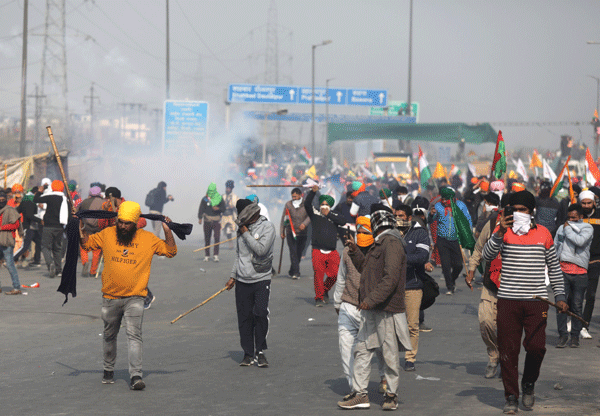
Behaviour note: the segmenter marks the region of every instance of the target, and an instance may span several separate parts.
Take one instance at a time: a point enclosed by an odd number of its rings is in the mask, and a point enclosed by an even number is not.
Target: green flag
[[[506,171],[507,167],[505,145],[501,130],[499,131],[491,170],[493,175],[500,180]]]
[[[462,211],[457,205],[453,197],[451,200],[451,206],[454,223],[458,238],[460,246],[469,250],[472,252],[475,246],[475,241],[469,221],[465,215]]]

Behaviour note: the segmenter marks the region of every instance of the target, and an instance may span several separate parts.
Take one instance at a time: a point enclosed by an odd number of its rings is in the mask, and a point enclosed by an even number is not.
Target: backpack
[[[145,205],[149,207],[151,207],[154,205],[156,198],[156,192],[157,188],[153,188],[146,196],[145,201]]]

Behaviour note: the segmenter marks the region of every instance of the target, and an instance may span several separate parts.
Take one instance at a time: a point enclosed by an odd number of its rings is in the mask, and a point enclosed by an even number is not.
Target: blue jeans
[[[104,322],[104,341],[103,345],[104,365],[104,370],[113,372],[117,353],[117,337],[121,324],[122,319],[124,318],[126,332],[128,340],[128,350],[129,372],[131,377],[138,376],[142,377],[142,355],[143,351],[142,334],[143,309],[144,298],[139,296],[132,296],[119,299],[111,299],[103,298],[102,311],[102,318]]]
[[[15,289],[21,290],[21,286],[18,275],[13,256],[14,247],[10,246],[6,247],[4,246],[0,246],[0,250],[3,254],[6,262],[6,266],[11,276],[13,287]]]
[[[588,283],[588,278],[587,274],[571,274],[563,273],[564,277],[565,294],[567,298],[567,302],[569,306],[569,310],[578,316],[582,317],[583,302]],[[567,315],[557,313],[557,321],[558,331],[560,336],[568,336],[567,327]],[[583,325],[578,319],[571,319],[571,337],[578,339]]]

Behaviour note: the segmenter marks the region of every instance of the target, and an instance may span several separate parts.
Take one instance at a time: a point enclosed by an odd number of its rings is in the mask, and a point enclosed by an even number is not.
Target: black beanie
[[[499,206],[500,204],[500,197],[496,194],[493,192],[491,192],[484,196],[484,200],[488,203],[494,206]]]
[[[236,204],[236,208],[238,215],[249,205],[250,205],[254,202],[244,198],[241,199],[239,199]]]
[[[526,190],[522,191],[511,194],[509,201],[509,205],[513,206],[516,205],[522,205],[528,208],[532,213],[536,206],[536,202],[535,198],[532,193]]]
[[[110,187],[105,190],[105,195],[114,197],[118,199],[121,198],[121,192],[118,188],[114,187]]]

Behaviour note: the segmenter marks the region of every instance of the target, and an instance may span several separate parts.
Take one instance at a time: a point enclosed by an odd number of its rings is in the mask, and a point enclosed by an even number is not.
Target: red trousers
[[[518,368],[521,338],[524,330],[525,336],[523,343],[526,353],[522,382],[528,382],[535,383],[539,376],[541,366],[546,350],[545,344],[546,340],[546,330],[548,310],[548,304],[538,300],[512,300],[499,298],[497,305],[497,324],[498,346],[499,351],[502,377],[506,399],[510,394],[519,397]]]
[[[97,271],[100,259],[102,252],[99,248],[98,250],[93,250],[92,253],[92,262],[90,270],[90,274],[95,275]],[[80,252],[82,265],[85,265],[88,261],[88,251],[84,251],[84,250],[80,248]]]
[[[334,250],[327,254],[323,254],[319,249],[312,249],[312,260],[314,276],[315,300],[322,300],[323,298],[324,292],[328,292],[333,286],[337,279],[338,268],[340,260],[338,252]],[[327,278],[324,282],[323,278],[327,274]]]

